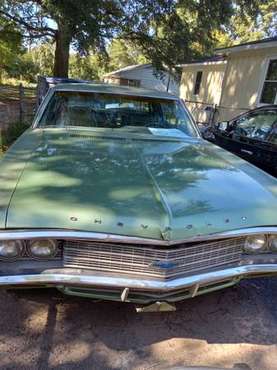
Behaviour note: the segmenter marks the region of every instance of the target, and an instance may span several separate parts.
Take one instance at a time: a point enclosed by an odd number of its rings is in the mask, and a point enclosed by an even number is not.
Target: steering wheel
[[[236,127],[234,131],[233,132],[234,135],[243,136],[248,136],[248,132],[243,128],[239,127]]]

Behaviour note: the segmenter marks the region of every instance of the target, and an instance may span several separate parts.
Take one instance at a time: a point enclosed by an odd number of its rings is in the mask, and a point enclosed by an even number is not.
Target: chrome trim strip
[[[60,229],[31,230],[27,229],[23,230],[13,230],[15,229],[7,230],[7,229],[0,231],[0,240],[11,240],[18,239],[16,240],[41,239],[46,239],[48,238],[70,240],[84,240],[108,242],[126,243],[150,245],[169,246],[184,243],[213,240],[257,234],[263,233],[264,234],[277,234],[277,226],[271,226],[269,227],[260,227],[246,228],[217,233],[193,236],[185,239],[170,241],[163,240],[120,235],[115,234],[99,233],[83,231]]]
[[[89,275],[81,274],[79,270],[72,274],[64,272],[63,269],[57,270],[47,270],[43,273],[35,275],[27,275],[5,276],[0,276],[0,287],[11,286],[45,285],[54,286],[91,286],[95,287],[140,289],[144,290],[153,291],[166,292],[178,289],[185,289],[198,284],[200,287],[209,283],[214,283],[237,277],[243,278],[255,274],[261,274],[265,275],[274,273],[277,274],[277,264],[257,264],[255,265],[247,265],[230,268],[214,272],[209,272],[175,279],[168,281],[162,281],[143,279],[139,279],[132,277],[118,277],[95,275]]]

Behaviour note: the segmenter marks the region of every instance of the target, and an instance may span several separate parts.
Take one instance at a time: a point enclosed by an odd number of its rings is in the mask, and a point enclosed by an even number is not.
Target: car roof
[[[273,109],[277,109],[277,105],[275,104],[272,104],[268,105],[264,105],[253,109],[250,111],[260,110],[262,110],[271,109],[269,110]]]
[[[277,105],[275,104],[271,104],[269,105],[265,105],[248,110],[236,116],[229,120],[229,121],[233,121],[236,120],[241,117],[250,113],[254,113],[259,111],[262,110],[277,110]]]
[[[56,91],[91,92],[102,93],[123,95],[147,97],[165,99],[178,100],[179,98],[173,95],[166,92],[155,90],[125,86],[117,85],[113,84],[83,83],[65,83],[61,84],[57,84],[52,90]]]

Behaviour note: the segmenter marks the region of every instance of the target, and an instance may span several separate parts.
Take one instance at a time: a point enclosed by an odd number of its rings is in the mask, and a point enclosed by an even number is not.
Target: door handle
[[[253,152],[248,150],[242,149],[240,149],[240,151],[246,153],[250,155],[253,155]]]

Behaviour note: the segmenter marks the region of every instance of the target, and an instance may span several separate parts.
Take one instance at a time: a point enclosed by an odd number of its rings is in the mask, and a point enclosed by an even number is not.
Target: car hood
[[[180,240],[190,236],[207,234],[254,226],[269,226],[276,225],[277,200],[276,196],[277,184],[276,180],[231,154],[201,139],[185,139],[181,141],[170,138],[151,140],[134,136],[96,135],[88,131],[50,129],[42,131],[40,136],[33,131],[26,134],[33,146],[18,170],[14,189],[11,195],[6,216],[6,228],[55,228],[81,230],[171,240]],[[36,141],[29,138],[36,135]]]

